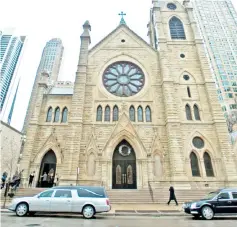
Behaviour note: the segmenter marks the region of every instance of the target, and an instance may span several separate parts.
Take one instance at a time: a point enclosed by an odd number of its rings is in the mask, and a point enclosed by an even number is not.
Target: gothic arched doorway
[[[53,150],[49,150],[44,156],[42,160],[40,169],[38,183],[38,187],[52,187],[53,185],[56,170],[56,166],[57,162],[56,156]],[[47,175],[47,176],[45,175],[46,173]]]
[[[129,143],[127,141],[123,140],[123,141],[119,143],[115,149],[113,156],[112,175],[112,188],[115,189],[136,189],[137,187],[136,166],[136,158],[135,153],[133,149]]]

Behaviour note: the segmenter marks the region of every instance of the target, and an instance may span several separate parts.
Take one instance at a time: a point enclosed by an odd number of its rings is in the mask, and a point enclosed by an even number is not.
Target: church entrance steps
[[[148,189],[122,190],[115,190],[111,189],[106,191],[112,205],[116,204],[119,205],[130,204],[133,206],[141,204],[160,205],[164,206],[167,202],[169,198],[169,193],[168,189],[164,190],[165,189],[153,189],[152,191]],[[213,190],[210,189],[206,190],[175,190],[177,200],[178,200],[179,204],[189,201],[197,200],[203,198],[207,194]],[[15,196],[16,197],[33,196],[41,192],[47,188],[19,188]],[[4,202],[4,197],[2,192],[1,195],[1,207]],[[8,205],[12,198],[7,197],[7,203]],[[122,210],[121,208],[117,210]],[[143,209],[138,209],[141,210]]]

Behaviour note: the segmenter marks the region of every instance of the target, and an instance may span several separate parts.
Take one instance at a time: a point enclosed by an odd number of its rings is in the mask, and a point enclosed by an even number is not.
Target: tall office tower
[[[31,114],[35,104],[35,100],[37,87],[37,84],[41,74],[45,72],[49,75],[50,79],[52,85],[56,81],[57,81],[58,76],[62,60],[64,49],[61,39],[57,38],[54,38],[52,39],[46,43],[46,45],[43,50],[39,66],[36,75],[33,87],[31,94],[30,100],[29,102],[27,111],[23,128],[23,132],[26,132],[25,131],[28,126],[29,122],[29,117]]]
[[[224,115],[227,120],[229,132],[233,132],[233,122],[237,123],[237,14],[232,4],[231,0],[193,0],[195,15],[203,38],[210,61],[217,88],[218,98],[224,112]]]
[[[0,78],[0,112],[2,120],[7,120],[3,117],[7,117],[13,101],[15,92],[20,78],[17,75],[17,68],[19,67],[20,61],[22,57],[23,51],[23,45],[24,47],[26,36],[14,36],[14,29],[6,29],[0,32],[0,73],[1,71]]]

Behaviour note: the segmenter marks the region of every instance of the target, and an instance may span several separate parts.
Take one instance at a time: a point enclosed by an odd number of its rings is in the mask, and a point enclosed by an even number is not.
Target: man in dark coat
[[[177,203],[175,204],[178,205],[178,203],[176,199],[174,188],[171,186],[169,189],[170,193],[170,197],[168,203],[167,204],[169,205],[171,201],[172,200],[173,200]]]

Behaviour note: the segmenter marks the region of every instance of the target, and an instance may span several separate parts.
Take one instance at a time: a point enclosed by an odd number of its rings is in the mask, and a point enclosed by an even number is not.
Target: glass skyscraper
[[[15,93],[12,89],[15,86],[13,85],[18,83],[16,77],[17,68],[20,61],[21,56],[23,47],[25,42],[25,36],[17,36],[13,35],[13,31],[1,31],[0,34],[0,73],[1,71],[0,78],[0,108],[1,118],[2,118],[5,111],[7,105],[12,92]]]
[[[23,132],[26,132],[25,131],[28,126],[29,122],[29,117],[33,109],[35,104],[36,94],[36,90],[38,81],[42,72],[46,72],[49,74],[50,82],[52,85],[57,81],[61,64],[63,55],[64,49],[61,39],[57,38],[52,39],[46,43],[46,45],[43,50],[39,66],[36,75],[31,95],[27,111],[23,128]]]
[[[227,121],[228,129],[232,136],[234,132],[233,128],[236,123],[237,125],[237,14],[231,1],[232,0],[193,0],[194,10],[196,18],[202,37],[204,41],[208,57],[210,61],[210,65],[212,69],[213,75],[216,82],[218,98]],[[236,139],[233,137],[232,141]]]

